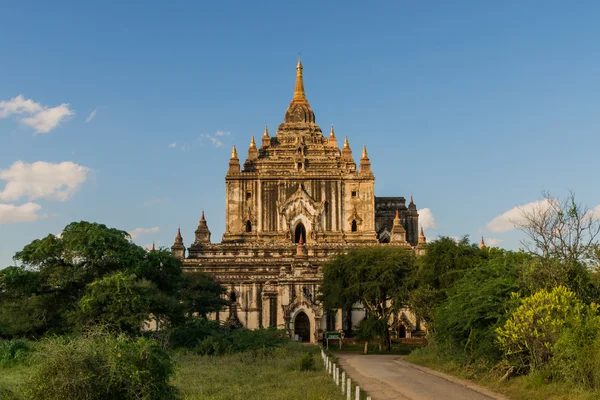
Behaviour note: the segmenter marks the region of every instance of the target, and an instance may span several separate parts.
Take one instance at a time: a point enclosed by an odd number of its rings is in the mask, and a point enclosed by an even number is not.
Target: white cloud
[[[24,99],[23,95],[19,95],[14,98],[10,100],[6,101],[0,101],[0,118],[6,118],[13,114],[31,114],[39,112],[43,107],[39,104],[30,99]]]
[[[146,234],[159,232],[160,228],[157,226],[154,227],[150,228],[136,228],[129,232],[130,235],[132,239],[135,239],[142,235]]]
[[[85,122],[88,123],[95,117],[97,110],[97,108],[95,108],[89,115],[86,119]]]
[[[21,119],[21,122],[35,129],[35,133],[47,133],[54,128],[65,118],[74,115],[73,111],[69,109],[68,104],[63,104],[59,106],[51,108],[46,108],[30,117]]]
[[[221,137],[226,136],[230,136],[231,132],[224,131],[220,130],[218,130],[215,132],[215,136]]]
[[[418,210],[420,226],[425,230],[426,229],[433,229],[437,228],[437,223],[434,216],[429,208],[424,208],[420,210]]]
[[[77,189],[82,184],[86,181],[91,169],[71,162],[51,163],[40,161],[29,164],[17,160],[9,169],[0,170],[0,180],[6,181],[4,189],[0,191],[0,201],[14,201],[26,196],[30,200],[41,199],[41,198],[53,200],[64,201],[68,199]]]
[[[491,237],[487,237],[489,238],[485,238],[485,244],[490,247],[496,247],[501,244],[504,240],[502,239]]]
[[[223,145],[223,142],[218,139],[215,137],[208,134],[201,134],[200,137],[209,140],[215,147],[219,147]],[[217,134],[219,132],[218,130]]]
[[[517,206],[496,217],[487,224],[487,229],[492,232],[498,233],[507,232],[515,229],[520,224],[525,222],[524,213],[527,214],[537,211],[547,210],[550,205],[549,200],[546,199]]]
[[[592,217],[599,219],[600,219],[600,204],[593,209],[588,212],[591,213]]]
[[[32,222],[44,217],[38,213],[41,208],[41,206],[35,203],[29,202],[18,206],[13,204],[0,204],[0,224],[7,224],[23,222]]]
[[[55,107],[50,107],[44,106],[30,99],[25,99],[21,94],[7,101],[0,101],[0,118],[6,118],[12,115],[23,115],[17,119],[24,124],[35,129],[35,133],[47,133],[58,126],[62,120],[75,114],[66,103],[60,105]]]
[[[168,146],[168,147],[173,148],[175,148],[177,146],[176,142],[172,142],[174,143],[170,143]]]

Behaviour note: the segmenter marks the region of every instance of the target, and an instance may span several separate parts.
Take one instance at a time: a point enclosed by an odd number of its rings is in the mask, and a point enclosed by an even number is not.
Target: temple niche
[[[186,257],[181,232],[177,234],[172,250],[174,255],[182,260],[186,271],[204,271],[214,275],[228,290],[228,298],[233,302],[229,309],[209,316],[226,324],[251,328],[274,327],[289,330],[292,337],[309,342],[316,342],[325,330],[349,330],[365,316],[359,303],[350,310],[324,310],[318,299],[318,285],[322,276],[320,267],[332,257],[352,247],[385,245],[400,246],[422,251],[425,243],[425,235],[418,233],[418,211],[411,197],[407,207],[405,197],[376,197],[373,174],[367,150],[363,145],[358,165],[353,159],[349,138],[345,138],[341,150],[338,146],[336,134],[332,125],[328,137],[324,136],[305,95],[302,64],[299,59],[296,69],[296,81],[294,95],[273,137],[266,126],[258,148],[255,138],[251,137],[246,160],[241,164],[237,149],[233,147],[225,179],[226,184],[225,203],[226,213],[225,230],[221,243],[211,243],[208,222],[203,213]],[[404,310],[399,320],[407,336],[418,324],[408,310]]]

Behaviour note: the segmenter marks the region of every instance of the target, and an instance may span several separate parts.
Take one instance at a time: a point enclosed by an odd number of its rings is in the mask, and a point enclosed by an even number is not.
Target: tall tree
[[[427,244],[426,253],[418,258],[412,277],[413,284],[415,288],[410,294],[410,303],[412,311],[419,317],[427,320],[429,330],[435,330],[435,311],[447,298],[455,283],[471,270],[481,265],[488,257],[487,250],[478,248],[475,244],[470,243],[466,235],[459,241],[449,237],[441,237],[437,240]]]
[[[409,289],[409,277],[415,263],[415,253],[409,249],[387,246],[385,247],[370,247],[350,250],[347,254],[341,255],[332,260],[323,267],[323,280],[321,284],[321,298],[326,309],[339,308],[344,308],[357,302],[362,303],[372,321],[379,322],[368,325],[378,327],[377,335],[380,339],[382,347],[389,351],[391,347],[389,331],[389,326],[391,314],[407,304]]]
[[[569,288],[581,298],[587,301],[598,300],[598,288],[593,284],[590,270],[598,267],[598,238],[600,234],[600,215],[577,201],[573,192],[563,199],[553,196],[548,192],[542,192],[544,199],[531,207],[521,207],[521,218],[513,222],[525,235],[522,244],[526,250],[537,257],[528,272],[531,282],[538,282],[538,288],[551,288],[563,285]]]
[[[574,192],[571,191],[567,197],[563,199],[553,196],[548,192],[542,192],[544,200],[535,204],[533,208],[520,207],[522,218],[513,222],[526,236],[522,243],[525,249],[531,253],[548,259],[554,258],[570,264],[590,262],[589,256],[600,233],[600,216],[576,200]]]
[[[181,268],[181,261],[175,258],[167,250],[148,252],[133,243],[126,232],[99,224],[82,221],[69,224],[59,236],[50,235],[26,245],[14,258],[23,265],[0,272],[0,336],[39,334],[49,331],[67,332],[75,326],[87,326],[98,322],[110,324],[118,329],[133,332],[140,326],[139,319],[150,313],[159,320],[175,324],[183,322],[185,316],[202,315],[220,308],[223,304],[221,297],[224,289],[203,274],[198,273],[195,282],[185,278]]]

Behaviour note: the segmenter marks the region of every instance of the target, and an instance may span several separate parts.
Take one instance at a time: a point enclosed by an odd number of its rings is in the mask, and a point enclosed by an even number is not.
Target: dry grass
[[[423,349],[412,353],[407,357],[407,361],[465,379],[469,379],[476,383],[487,387],[512,399],[519,400],[596,400],[600,398],[600,393],[573,387],[565,383],[550,382],[541,374],[516,377],[500,383],[500,379],[504,372],[487,365],[476,365],[464,366],[439,356],[435,351],[429,351],[424,347]]]
[[[284,348],[276,349],[272,354],[246,353],[215,357],[209,356],[181,355],[176,358],[178,365],[175,384],[181,391],[183,399],[239,400],[291,400],[296,399],[301,400],[342,399],[341,392],[324,371],[317,348],[293,344]],[[300,358],[309,351],[315,359],[316,371],[300,371]]]

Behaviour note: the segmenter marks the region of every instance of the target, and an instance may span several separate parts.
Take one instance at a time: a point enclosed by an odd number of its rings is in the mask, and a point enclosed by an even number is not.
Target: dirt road
[[[373,400],[483,400],[498,399],[507,400],[507,398],[467,381],[462,380],[422,367],[411,364],[403,360],[404,356],[390,355],[372,355],[342,354],[338,353],[339,364],[350,376],[356,382],[371,395]]]

